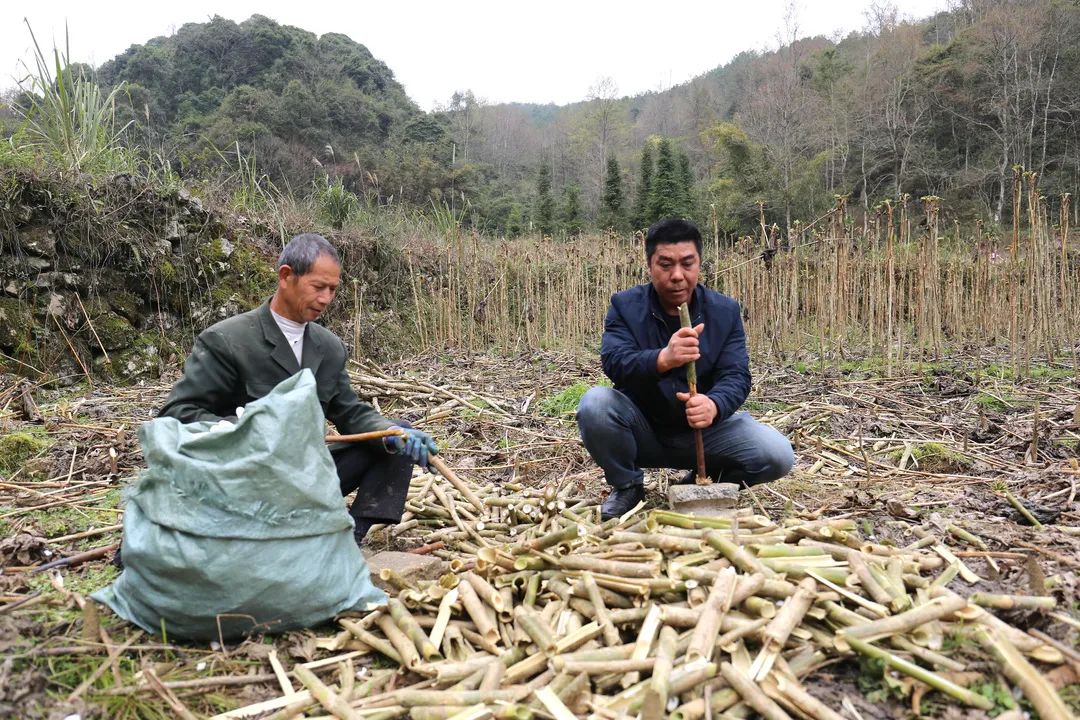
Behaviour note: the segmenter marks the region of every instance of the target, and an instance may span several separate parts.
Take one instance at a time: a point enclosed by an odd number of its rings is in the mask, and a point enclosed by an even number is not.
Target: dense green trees
[[[672,217],[689,218],[693,216],[693,191],[691,186],[693,181],[689,158],[686,154],[673,148],[671,139],[666,137],[654,137],[646,140],[641,153],[640,178],[637,188],[635,222],[636,229],[643,229],[659,219]]]
[[[384,199],[395,193],[422,206],[447,194],[460,180],[453,165],[449,122],[441,116],[424,116],[409,98],[388,67],[361,45],[338,33],[316,35],[257,15],[239,24],[217,16],[207,23],[184,24],[172,37],[160,37],[132,47],[100,68],[98,78],[105,86],[121,87],[119,119],[129,122],[132,141],[164,150],[183,173],[204,172],[223,162],[224,151],[239,142],[244,152],[253,152],[272,181],[286,187],[307,187],[314,176],[327,173],[343,179],[350,190]],[[386,181],[398,181],[392,191]]]

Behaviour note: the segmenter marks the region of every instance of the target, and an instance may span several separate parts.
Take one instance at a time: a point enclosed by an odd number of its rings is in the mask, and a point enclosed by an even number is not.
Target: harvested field
[[[301,633],[204,648],[149,636],[82,600],[117,574],[104,554],[40,573],[47,563],[119,542],[120,487],[142,464],[134,430],[161,402],[169,385],[72,391],[9,383],[0,392],[0,559],[5,567],[0,580],[0,717],[202,718],[269,701],[257,717],[327,716],[335,695],[355,698],[337,717],[446,717],[482,703],[505,716],[562,717],[563,710],[603,718],[676,708],[684,719],[731,707],[772,708],[744,686],[746,677],[761,677],[767,701],[817,717],[831,717],[800,694],[803,690],[843,717],[980,717],[1032,706],[1013,694],[1020,686],[1032,698],[1049,682],[1075,713],[1080,706],[1078,627],[1080,385],[1071,367],[1035,366],[1028,377],[1016,377],[1008,358],[953,359],[891,370],[870,359],[829,366],[799,361],[783,367],[758,364],[749,411],[785,432],[797,447],[797,469],[783,481],[742,491],[737,526],[697,527],[695,522],[656,512],[673,471],[650,473],[648,507],[617,528],[596,519],[605,484],[579,443],[572,414],[578,396],[600,377],[596,357],[537,352],[524,356],[425,356],[391,368],[357,367],[353,384],[388,416],[404,418],[432,432],[444,448],[442,457],[485,506],[487,518],[447,481],[418,475],[408,522],[374,533],[371,549],[407,549],[432,544],[481,604],[494,586],[508,616],[485,636],[481,612],[449,608],[440,652],[402,671],[378,647],[393,623],[370,616]],[[452,586],[406,587],[400,600],[428,633]],[[695,646],[694,628],[710,607],[720,618],[721,649]],[[867,653],[864,642],[937,674],[916,679]],[[862,633],[853,628],[883,616],[903,618],[904,627]],[[810,555],[771,557],[765,546],[801,548]],[[1027,675],[1008,647],[1017,646],[1037,672]],[[911,626],[913,606],[939,614]],[[674,538],[665,549],[643,544],[661,533]],[[547,547],[536,541],[561,527],[571,528]],[[598,656],[568,656],[595,642]],[[279,700],[306,687],[324,703],[301,696]],[[465,682],[456,695],[427,693]],[[948,680],[951,696],[924,683]],[[688,670],[684,655],[704,658]],[[1033,528],[1024,512],[1045,524]]]

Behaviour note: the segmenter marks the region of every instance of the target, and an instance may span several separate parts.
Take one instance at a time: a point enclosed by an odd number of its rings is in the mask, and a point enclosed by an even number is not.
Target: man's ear
[[[291,277],[296,276],[292,269],[289,265],[285,264],[280,266],[277,271],[279,283],[284,283]]]

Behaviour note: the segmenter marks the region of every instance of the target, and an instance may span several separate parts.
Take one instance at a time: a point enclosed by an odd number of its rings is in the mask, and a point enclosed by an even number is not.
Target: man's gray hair
[[[309,272],[320,255],[330,257],[336,264],[340,265],[340,257],[336,249],[321,235],[314,233],[303,233],[292,238],[282,250],[277,263],[278,268],[288,265],[299,277]]]

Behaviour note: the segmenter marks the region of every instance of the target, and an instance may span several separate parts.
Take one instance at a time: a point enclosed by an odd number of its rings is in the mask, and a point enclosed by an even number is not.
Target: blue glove
[[[432,437],[426,433],[417,429],[411,428],[404,430],[404,435],[387,437],[389,448],[394,452],[402,452],[411,458],[413,462],[422,468],[427,469],[429,455],[438,455],[438,447]]]

